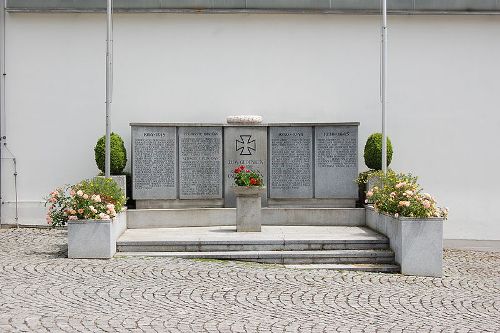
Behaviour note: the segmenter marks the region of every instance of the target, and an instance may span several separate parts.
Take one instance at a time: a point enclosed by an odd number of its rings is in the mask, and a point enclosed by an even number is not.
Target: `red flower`
[[[250,184],[253,185],[257,185],[257,180],[254,178],[250,178]]]
[[[244,165],[240,165],[239,169],[241,170],[241,171],[245,169],[245,166]]]
[[[248,173],[252,172],[251,171],[247,169],[246,172]]]
[[[239,174],[237,173],[241,173],[239,172],[241,171],[240,168],[235,168],[234,171],[234,173]]]

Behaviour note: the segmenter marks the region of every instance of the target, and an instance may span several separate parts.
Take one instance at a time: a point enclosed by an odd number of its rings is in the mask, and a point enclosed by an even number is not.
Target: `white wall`
[[[115,81],[113,111],[113,130],[121,134],[129,146],[130,138],[129,122],[223,122],[227,114],[261,114],[267,122],[292,121],[360,121],[360,158],[367,135],[380,129],[379,84],[379,29],[377,16],[321,15],[260,15],[122,14],[115,17]],[[389,132],[395,148],[394,169],[416,173],[427,191],[436,195],[442,204],[451,207],[450,219],[445,225],[445,238],[500,239],[500,221],[493,207],[500,199],[496,169],[500,163],[497,132],[500,127],[499,103],[500,95],[500,16],[390,16],[389,21]],[[6,131],[8,146],[17,158],[21,223],[43,223],[43,210],[36,201],[57,185],[76,182],[97,172],[93,158],[93,147],[98,136],[104,134],[105,16],[98,14],[9,14],[7,18],[7,72]],[[5,201],[13,201],[12,161],[3,159],[3,191]],[[12,203],[3,205],[4,222],[12,222]]]

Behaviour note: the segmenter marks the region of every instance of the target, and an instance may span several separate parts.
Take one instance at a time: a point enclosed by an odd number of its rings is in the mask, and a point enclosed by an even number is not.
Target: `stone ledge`
[[[114,0],[115,12],[221,12],[225,13],[238,12],[277,13],[315,13],[348,14],[380,14],[380,0],[374,0],[269,0],[144,0],[140,1]],[[398,14],[475,14],[479,13],[486,14],[500,14],[500,2],[493,0],[464,0],[460,1],[440,0],[388,0],[388,7],[389,13]],[[6,0],[6,10],[12,12],[105,12],[106,0],[89,0],[85,1],[63,0],[49,0],[45,1],[33,0]]]

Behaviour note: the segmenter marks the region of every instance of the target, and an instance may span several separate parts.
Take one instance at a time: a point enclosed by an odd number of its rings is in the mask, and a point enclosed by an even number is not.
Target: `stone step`
[[[319,270],[323,269],[328,270],[334,270],[357,271],[368,272],[391,273],[400,273],[400,266],[392,264],[303,264],[299,265],[295,264],[285,265],[286,268],[297,269],[302,269],[306,270],[310,269],[315,270]]]
[[[328,240],[320,241],[314,240],[278,241],[268,240],[270,241],[250,241],[244,242],[232,241],[206,241],[200,242],[178,241],[160,241],[156,242],[140,241],[131,242],[129,241],[117,241],[117,252],[212,252],[235,251],[306,251],[337,250],[365,250],[374,249],[383,250],[389,248],[388,241],[366,242],[359,242],[335,240]]]
[[[225,226],[234,226],[236,222],[236,208],[185,208],[183,209],[132,209],[127,211],[127,225],[128,229],[159,228],[196,227]],[[365,226],[365,212],[364,208],[262,208],[262,225],[285,226]]]
[[[141,256],[172,257],[188,259],[210,259],[229,260],[248,261],[264,263],[281,264],[390,264],[394,263],[394,253],[389,250],[324,250],[322,251],[229,251],[207,252],[119,252],[114,256]]]
[[[291,251],[348,250],[389,249],[388,238],[367,228],[357,227],[320,227],[288,226],[284,227],[272,226],[262,226],[262,232],[247,233],[235,232],[235,227],[217,227],[165,228],[148,229],[127,229],[117,242],[117,251],[122,252],[208,252],[231,251]]]

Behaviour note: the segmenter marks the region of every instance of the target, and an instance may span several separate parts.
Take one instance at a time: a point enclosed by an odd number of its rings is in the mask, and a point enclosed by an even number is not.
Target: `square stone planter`
[[[376,212],[372,206],[366,206],[366,224],[371,228],[387,236],[390,241],[390,246],[395,254],[395,261],[401,266],[401,273],[407,275],[423,276],[442,277],[443,255],[443,218],[431,218],[425,219],[400,217],[396,218],[389,215]]]
[[[125,230],[127,226],[126,211],[124,210],[111,220],[84,220],[68,221],[68,258],[92,259],[96,258],[103,259],[111,259],[116,252],[116,241]]]

